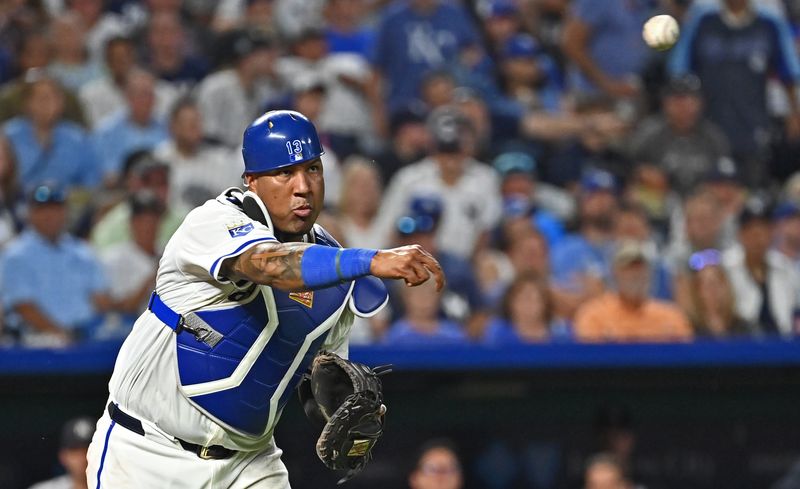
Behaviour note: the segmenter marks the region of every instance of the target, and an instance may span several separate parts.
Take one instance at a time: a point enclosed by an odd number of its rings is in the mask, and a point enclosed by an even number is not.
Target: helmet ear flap
[[[250,218],[265,225],[268,229],[274,229],[268,211],[262,201],[254,192],[247,190],[242,194],[242,208],[245,214]]]

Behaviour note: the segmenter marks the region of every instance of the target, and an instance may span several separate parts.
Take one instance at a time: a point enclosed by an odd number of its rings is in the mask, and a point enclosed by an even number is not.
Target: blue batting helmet
[[[280,168],[306,162],[320,157],[324,152],[314,125],[303,115],[294,111],[282,110],[268,111],[252,123],[244,132],[242,153],[245,165],[245,173],[254,173],[267,172]]]

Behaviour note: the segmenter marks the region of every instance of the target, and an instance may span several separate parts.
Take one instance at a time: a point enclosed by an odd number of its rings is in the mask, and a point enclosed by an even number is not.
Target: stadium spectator
[[[627,478],[622,466],[612,454],[601,453],[593,456],[588,460],[584,474],[584,489],[634,489],[633,485]]]
[[[465,119],[459,112],[449,107],[445,107],[429,116],[428,125],[433,135],[435,149],[431,156],[404,168],[397,173],[388,187],[381,211],[380,220],[386,228],[393,225],[406,209],[413,198],[420,195],[441,195],[444,205],[444,212],[437,236],[437,244],[464,259],[469,258],[497,222],[501,212],[501,200],[499,196],[499,184],[496,173],[490,168],[464,154],[469,129]]]
[[[83,86],[79,93],[81,102],[86,111],[90,127],[96,128],[102,120],[123,109],[126,103],[125,89],[129,75],[136,70],[136,55],[134,43],[131,39],[124,37],[112,37],[105,46],[105,75]],[[155,90],[156,101],[155,112],[160,117],[166,114],[177,95],[176,89],[166,82],[157,80]]]
[[[174,84],[184,90],[189,89],[205,77],[209,70],[208,64],[204,58],[189,54],[187,35],[178,13],[172,12],[162,12],[152,15],[147,26],[145,55],[143,59],[147,60],[147,67],[157,78]]]
[[[741,171],[746,183],[753,186],[764,186],[769,176],[764,162],[769,148],[771,127],[769,107],[767,101],[767,82],[776,73],[786,87],[791,110],[785,121],[785,131],[791,140],[800,138],[800,108],[796,95],[796,90],[800,77],[800,65],[789,25],[784,19],[757,9],[755,3],[748,0],[722,0],[717,7],[697,10],[694,17],[688,20],[670,61],[670,71],[674,75],[692,72],[697,74],[702,81],[705,104],[710,119],[721,127],[731,144],[732,155],[741,165]]]
[[[139,313],[146,308],[150,294],[155,289],[155,275],[162,249],[158,246],[157,237],[165,207],[152,191],[143,190],[133,194],[129,199],[131,236],[129,240],[113,245],[101,253],[100,258],[109,279],[109,294],[116,304],[113,312],[117,314],[116,322],[108,321],[96,335],[105,338],[122,338],[127,335]]]
[[[527,111],[540,110],[551,112],[558,112],[561,108],[561,100],[563,93],[556,65],[550,56],[544,52],[539,44],[533,37],[526,34],[517,34],[509,39],[505,44],[501,52],[499,71],[505,82],[504,92]]]
[[[113,305],[107,294],[107,282],[100,263],[89,246],[65,232],[67,212],[65,189],[53,184],[43,184],[34,187],[28,194],[29,216],[30,227],[8,245],[0,258],[0,279],[3,285],[1,295],[4,308],[8,313],[8,325],[18,332],[22,345],[39,346],[62,346],[72,342],[89,338],[102,320],[102,314],[110,309]]]
[[[620,144],[628,129],[628,124],[615,112],[611,99],[603,96],[587,95],[578,98],[575,103],[575,115],[543,117],[540,112],[531,113],[532,124],[546,125],[552,125],[552,128],[531,128],[531,130],[566,143],[558,149],[548,163],[542,167],[542,177],[546,181],[565,188],[570,188],[580,181],[584,172],[594,168],[613,173],[616,178],[625,179],[629,176],[632,164],[624,153]],[[522,124],[528,124],[526,119]],[[537,139],[543,139],[537,135]]]
[[[775,249],[781,253],[791,261],[794,265],[795,270],[800,274],[800,204],[788,201],[779,205],[775,210],[774,216],[775,224]]]
[[[503,298],[499,317],[493,319],[487,326],[481,342],[485,344],[497,347],[530,343],[539,343],[569,339],[569,329],[566,323],[556,319],[553,301],[550,291],[544,279],[536,274],[523,274],[518,275],[509,286],[505,293]]]
[[[553,284],[561,293],[573,295],[575,303],[579,304],[602,291],[605,283],[609,281],[611,264],[614,251],[614,222],[618,208],[615,180],[610,173],[598,170],[590,170],[583,176],[579,198],[578,232],[563,238],[558,247],[552,250],[551,261]]]
[[[25,34],[18,49],[19,76],[0,87],[0,122],[23,114],[25,109],[22,95],[28,82],[32,79],[39,77],[40,70],[45,70],[51,60],[49,39],[43,31],[31,30]],[[83,108],[73,92],[66,91],[65,96],[64,118],[84,126],[85,121]]]
[[[695,252],[707,249],[716,249],[723,250],[729,245],[724,237],[724,216],[719,212],[720,207],[716,198],[707,193],[694,193],[684,201],[683,208],[679,218],[673,221],[672,240],[665,254],[666,260],[674,274],[678,276],[688,271],[689,257]]]
[[[192,98],[178,100],[172,110],[169,123],[170,139],[158,145],[153,152],[156,158],[168,164],[170,168],[169,182],[170,208],[186,212],[210,199],[215,198],[222,189],[242,185],[243,164],[236,164],[242,159],[227,148],[204,141],[204,120],[197,104]]]
[[[425,125],[425,119],[421,110],[413,110],[409,109],[400,111],[392,115],[389,124],[390,139],[386,147],[376,156],[375,161],[380,167],[384,186],[388,184],[399,170],[426,157],[430,152],[432,145],[432,137]]]
[[[237,30],[224,35],[220,42],[226,52],[225,60],[231,60],[233,66],[207,76],[198,87],[197,96],[206,126],[206,135],[232,148],[240,147],[243,133],[247,125],[260,115],[266,102],[278,95],[274,80],[273,65],[277,54],[272,42],[269,38],[253,32]]]
[[[696,335],[700,338],[727,338],[725,337],[752,335],[753,327],[739,316],[736,310],[736,299],[726,272],[722,265],[722,254],[717,250],[710,249],[697,252],[692,255],[689,260],[689,267],[692,272],[688,281],[685,282],[690,290],[678,292],[677,297],[684,311],[692,322]]]
[[[463,485],[463,478],[461,464],[455,447],[449,440],[437,439],[428,441],[420,448],[416,463],[408,478],[409,489],[461,489]]]
[[[693,336],[691,326],[682,311],[673,304],[654,300],[649,293],[650,275],[646,252],[642,245],[635,241],[620,244],[614,256],[613,272],[616,291],[607,293],[586,303],[577,311],[575,319],[575,334],[578,340],[586,342],[622,342],[635,341],[662,342],[691,340]]]
[[[88,489],[86,472],[87,464],[87,451],[95,429],[96,420],[89,417],[80,417],[68,420],[62,428],[59,444],[58,459],[62,467],[66,470],[66,474],[33,485],[29,489]]]
[[[155,115],[155,78],[149,73],[142,71],[134,71],[128,75],[125,86],[126,108],[102,120],[95,131],[95,143],[103,164],[103,176],[106,182],[113,185],[119,179],[125,159],[134,152],[140,150],[150,150],[169,138],[165,124]]]
[[[323,8],[326,0],[275,0],[275,12],[276,24],[282,38],[291,38],[310,28],[317,28],[323,24]]]
[[[800,309],[800,282],[791,261],[779,252],[770,248],[773,238],[771,217],[768,207],[761,201],[753,200],[746,205],[739,217],[739,243],[724,254],[724,265],[730,278],[736,300],[737,313],[745,320],[755,325],[759,334],[789,337],[795,335],[794,318],[795,311]]]
[[[49,32],[53,58],[46,69],[63,87],[76,93],[86,84],[102,76],[102,71],[98,62],[89,58],[85,44],[86,30],[82,20],[76,13],[66,13],[53,19]]]
[[[441,220],[446,213],[445,204],[438,195],[413,197],[405,214],[396,220],[397,246],[419,244],[437,259],[441,266],[447,281],[447,287],[441,294],[441,311],[445,317],[453,322],[464,325],[469,336],[478,336],[482,332],[488,318],[488,312],[469,261],[438,245],[436,238]],[[402,311],[402,307],[393,306],[396,314]]]
[[[565,232],[561,221],[542,204],[547,204],[546,200],[548,195],[553,195],[552,191],[543,197],[537,192],[539,185],[535,178],[536,170],[536,163],[532,157],[525,153],[519,152],[508,152],[500,155],[492,162],[493,167],[497,170],[501,177],[500,192],[503,199],[504,209],[503,213],[505,218],[522,217],[529,217],[535,229],[543,234],[547,238],[548,244],[551,248],[564,236]]]
[[[375,164],[364,157],[353,155],[348,158],[343,165],[342,190],[339,197],[338,213],[338,221],[341,228],[346,246],[353,247],[379,249],[386,247],[388,239],[377,226],[376,219],[382,199],[383,191],[379,170]]]
[[[684,75],[669,82],[664,88],[662,94],[663,111],[641,122],[628,143],[631,157],[637,164],[651,166],[667,175],[673,189],[682,196],[686,196],[693,191],[698,182],[710,173],[721,157],[729,154],[729,145],[726,137],[716,125],[703,118],[703,107],[700,81],[695,75]]]
[[[598,91],[615,98],[629,98],[637,96],[640,91],[638,76],[642,71],[648,54],[647,47],[642,39],[642,26],[651,14],[652,9],[648,3],[640,1],[610,0],[599,3],[593,0],[576,0],[572,5],[571,14],[564,28],[562,49],[573,65],[571,76],[571,86],[579,92]]]
[[[447,319],[440,318],[438,314],[441,306],[439,294],[435,293],[433,285],[424,284],[414,287],[402,287],[399,293],[403,303],[404,313],[400,319],[391,324],[383,342],[387,344],[398,346],[446,345],[465,344],[469,341],[467,336],[460,325]]]
[[[17,184],[24,192],[43,181],[51,181],[68,188],[79,187],[91,188],[100,184],[101,163],[91,144],[89,135],[78,125],[64,119],[64,95],[62,89],[55,80],[45,77],[43,72],[39,72],[36,77],[27,83],[22,94],[24,106],[24,115],[9,120],[3,127],[3,132],[9,143],[13,154]]]
[[[169,165],[145,151],[133,153],[126,162],[123,178],[125,194],[122,200],[118,202],[100,216],[92,229],[90,239],[93,246],[101,252],[116,244],[130,241],[131,237],[130,221],[131,209],[129,197],[134,194],[144,189],[151,191],[166,209],[164,213],[158,234],[158,248],[163,249],[169,239],[181,223],[186,211],[169,207],[169,188],[170,174]]]
[[[104,0],[67,0],[68,12],[73,12],[80,17],[87,30],[86,41],[86,48],[92,61],[98,63],[102,61],[107,42],[111,39],[118,36],[124,36],[129,34],[129,27],[119,15],[104,10]]]
[[[522,29],[519,9],[513,0],[488,0],[476,3],[476,9],[481,22],[481,26],[487,40],[488,49],[489,53],[495,57],[501,53],[509,40],[515,35],[519,33]]]
[[[478,40],[472,22],[461,5],[437,0],[411,0],[391,5],[383,14],[377,32],[375,55],[373,61],[378,79],[384,88],[385,100],[390,114],[407,107],[421,95],[418,91],[425,76],[432,71],[463,62],[470,64],[468,58],[475,58],[479,55]]]
[[[669,300],[673,299],[672,276],[667,263],[662,257],[653,232],[650,225],[646,211],[641,207],[634,204],[622,204],[617,212],[614,224],[614,234],[617,242],[634,241],[640,242],[646,252],[651,269],[651,279],[650,290],[653,297],[662,300]]]

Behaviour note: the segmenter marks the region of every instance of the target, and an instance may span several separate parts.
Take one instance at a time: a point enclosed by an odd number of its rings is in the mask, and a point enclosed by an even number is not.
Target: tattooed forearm
[[[304,286],[301,275],[301,259],[304,252],[311,244],[307,243],[264,243],[253,247],[239,256],[224,263],[222,271],[226,277],[237,279],[243,279],[260,284],[272,286],[285,290],[303,290]]]

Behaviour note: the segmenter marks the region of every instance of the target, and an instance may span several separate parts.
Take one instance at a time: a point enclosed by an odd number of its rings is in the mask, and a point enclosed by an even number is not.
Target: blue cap
[[[532,36],[525,34],[517,34],[509,39],[506,43],[503,49],[503,56],[506,58],[532,58],[541,52],[541,50],[538,42]]]
[[[526,153],[518,151],[513,151],[500,154],[493,160],[492,165],[499,173],[503,177],[513,173],[521,173],[533,176],[536,170],[537,165],[535,159]]]
[[[295,111],[281,110],[267,112],[251,124],[244,132],[242,152],[245,165],[245,173],[258,173],[271,171],[280,168],[307,162],[323,156],[324,152],[314,125],[303,115]]]
[[[61,204],[65,202],[67,197],[67,191],[60,185],[53,182],[49,182],[47,183],[42,183],[36,186],[29,192],[28,199],[31,205],[46,204],[52,204],[54,203]]]
[[[616,189],[616,184],[614,176],[610,173],[604,170],[596,169],[589,169],[583,173],[581,180],[581,188],[583,192],[594,192],[601,191],[614,192]]]
[[[441,198],[434,196],[420,196],[412,199],[410,204],[408,213],[397,220],[396,227],[398,232],[402,235],[408,235],[418,233],[427,233],[435,231],[441,217],[443,210],[443,204]]]
[[[784,219],[792,217],[800,217],[800,205],[794,202],[788,201],[777,205],[773,212],[773,220],[779,220]]]

